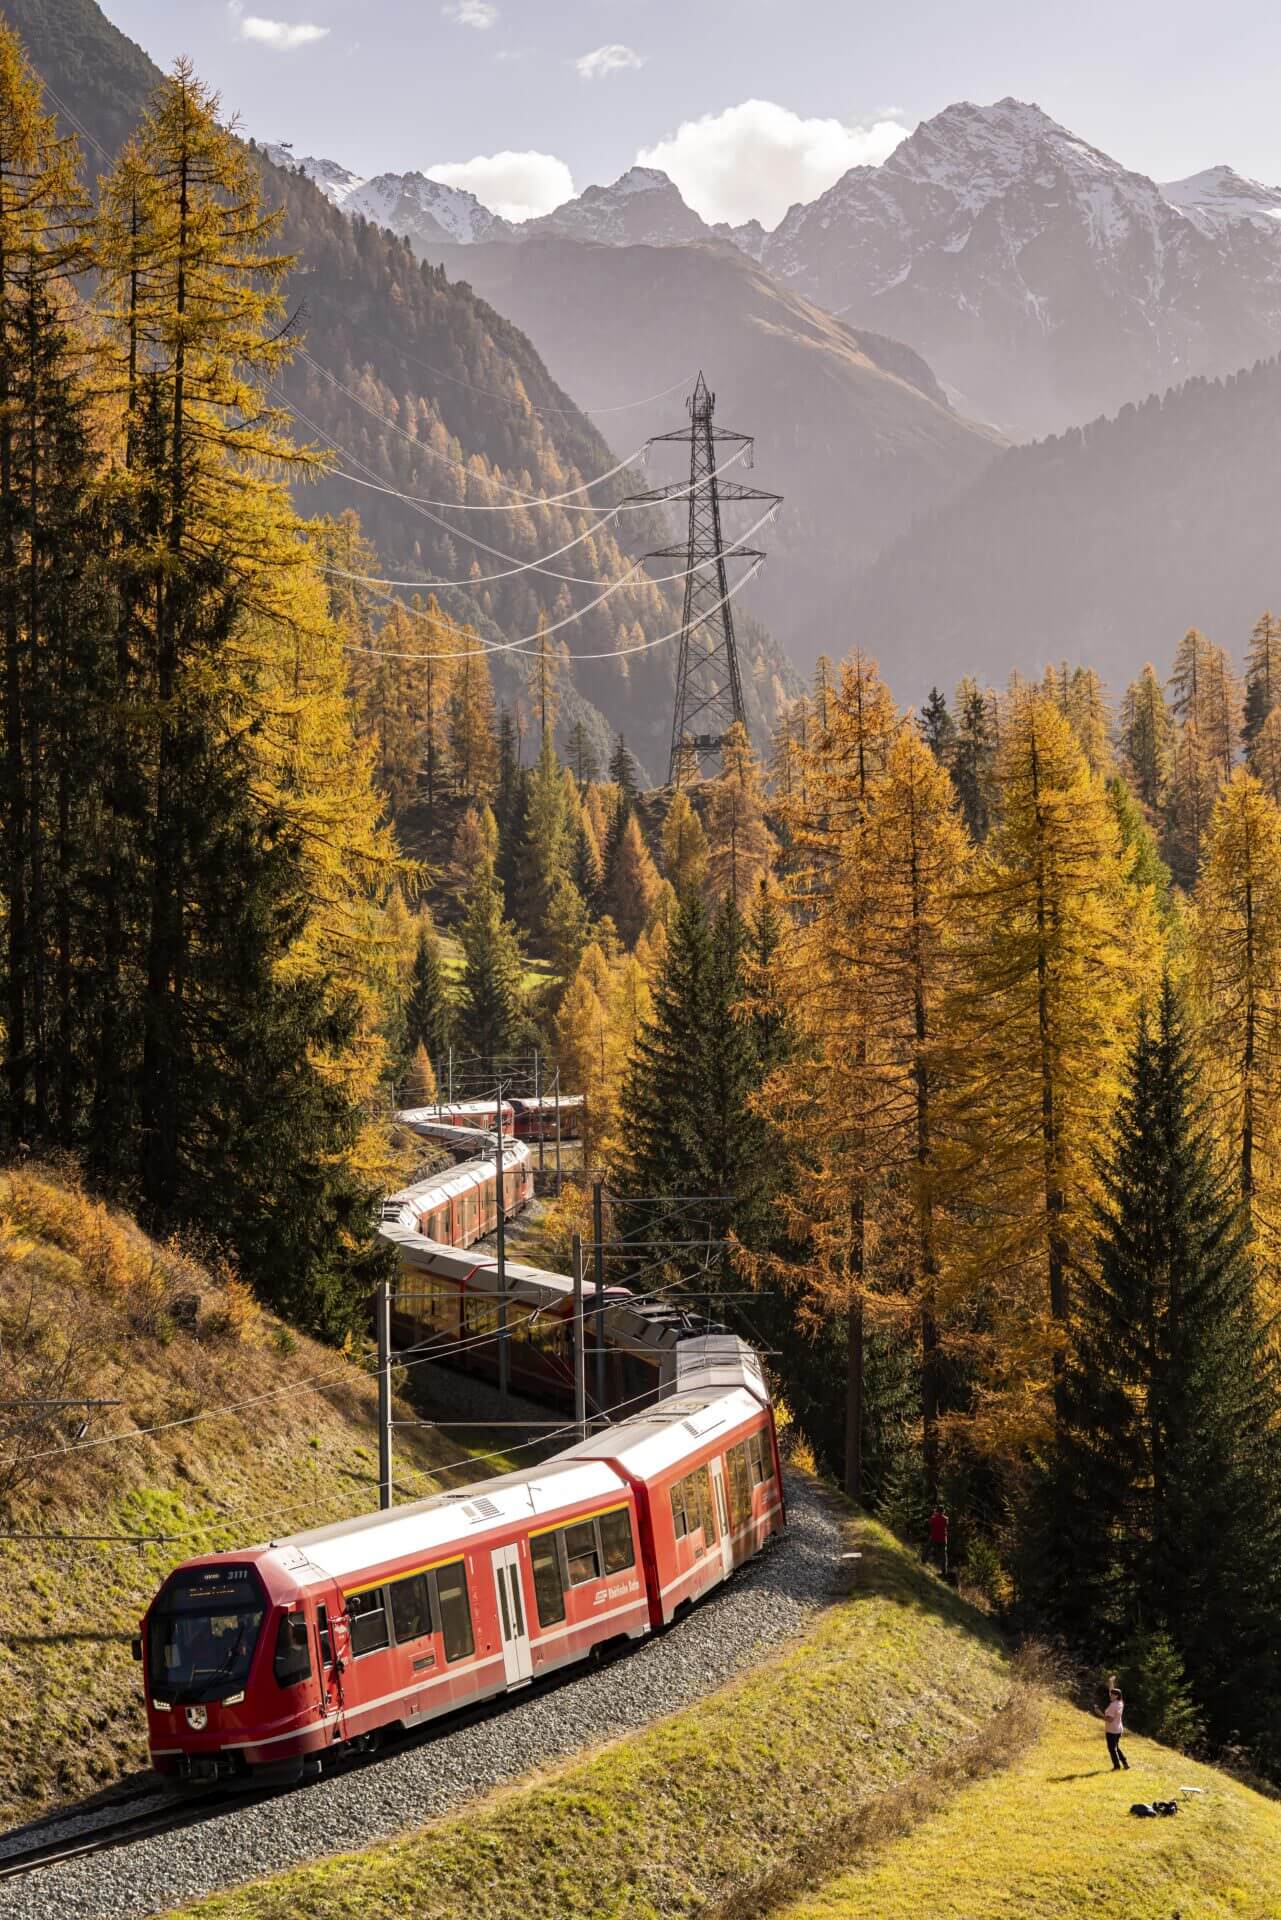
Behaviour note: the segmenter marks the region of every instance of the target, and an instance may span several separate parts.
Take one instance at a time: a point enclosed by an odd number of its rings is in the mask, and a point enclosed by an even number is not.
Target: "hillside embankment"
[[[37,1420],[0,1412],[0,1828],[147,1765],[141,1696],[129,1642],[160,1579],[178,1559],[365,1510],[377,1503],[376,1389],[362,1353],[343,1354],[296,1333],[259,1307],[242,1284],[143,1234],[127,1216],[101,1205],[62,1173],[29,1167],[0,1173],[0,1401],[45,1399],[119,1401],[103,1408],[72,1404]],[[428,1429],[397,1434],[398,1481],[416,1494],[481,1476],[491,1467]],[[158,1429],[142,1436],[118,1438],[131,1429]],[[472,1434],[479,1451],[494,1440]]]

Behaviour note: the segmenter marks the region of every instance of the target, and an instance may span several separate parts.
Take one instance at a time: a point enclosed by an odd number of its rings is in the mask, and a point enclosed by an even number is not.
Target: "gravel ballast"
[[[596,1671],[588,1668],[545,1693],[515,1698],[481,1720],[425,1736],[377,1761],[253,1805],[230,1808],[187,1828],[16,1878],[0,1888],[0,1916],[17,1920],[134,1920],[218,1889],[257,1879],[319,1856],[359,1848],[457,1808],[503,1783],[692,1704],[798,1633],[813,1612],[831,1599],[843,1544],[839,1515],[810,1482],[793,1474],[787,1481],[788,1535],[668,1631]],[[43,1829],[41,1838],[65,1837],[94,1823],[72,1819]],[[0,1858],[20,1845],[17,1833],[0,1839]]]

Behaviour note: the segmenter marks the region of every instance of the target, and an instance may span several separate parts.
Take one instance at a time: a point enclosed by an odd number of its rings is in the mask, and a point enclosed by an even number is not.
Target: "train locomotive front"
[[[340,1602],[307,1590],[289,1566],[290,1550],[255,1549],[245,1554],[208,1556],[186,1562],[167,1577],[148,1610],[133,1649],[143,1666],[149,1744],[156,1771],[183,1781],[209,1783],[252,1773],[259,1779],[293,1780],[318,1767],[318,1755],[341,1737],[341,1676],[346,1656],[346,1622]]]

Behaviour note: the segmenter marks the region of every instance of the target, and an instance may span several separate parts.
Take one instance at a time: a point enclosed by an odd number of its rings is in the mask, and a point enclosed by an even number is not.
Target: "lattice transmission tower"
[[[771,515],[783,496],[720,478],[724,466],[741,459],[751,466],[753,437],[714,426],[715,399],[701,371],[687,404],[689,427],[653,437],[650,444],[685,442],[689,449],[689,479],[630,497],[636,503],[688,503],[688,530],[685,544],[654,550],[645,559],[685,559],[684,602],[677,666],[668,781],[675,787],[703,772],[706,763],[720,753],[727,730],[736,722],[746,725],[731,600],[746,576],[731,589],[726,563],[746,559],[754,572],[765,559],[764,551],[724,541],[721,503],[748,501],[768,503]]]

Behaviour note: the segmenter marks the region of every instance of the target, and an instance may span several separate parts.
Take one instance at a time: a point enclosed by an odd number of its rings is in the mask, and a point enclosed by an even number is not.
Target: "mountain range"
[[[299,437],[334,449],[336,472],[299,493],[302,511],[340,513],[356,508],[388,578],[469,581],[438,595],[448,611],[496,641],[533,633],[542,615],[555,622],[624,577],[636,555],[671,538],[668,523],[640,512],[601,523],[547,573],[515,570],[523,562],[579,539],[585,515],[572,507],[449,517],[449,503],[511,502],[518,494],[566,492],[618,465],[610,445],[553,378],[525,334],[471,291],[415,257],[404,240],[372,223],[349,220],[311,180],[262,160],[267,195],[284,208],[283,247],[298,257],[284,289],[291,311],[301,317],[299,353],[282,377],[283,394],[297,412]],[[0,0],[69,131],[81,138],[91,175],[109,165],[162,76],[147,54],[110,23],[93,0]],[[623,730],[645,771],[665,772],[675,665],[669,645],[616,656],[581,660],[561,706],[561,727],[583,718],[603,759],[613,733]],[[595,607],[564,633],[576,652],[597,656],[669,633],[680,621],[679,590],[640,579]],[[744,623],[744,696],[755,732],[764,736],[795,674],[762,626]],[[523,688],[513,656],[494,661],[498,697],[514,702]],[[643,478],[625,474],[581,497],[610,506]]]
[[[592,187],[543,218],[515,225],[486,214],[472,195],[411,175],[382,175],[351,188],[333,162],[307,158],[297,163],[337,201],[396,227],[428,258],[439,245],[525,243],[554,235],[611,247],[680,245],[726,239],[788,287],[861,328],[893,336],[924,355],[959,410],[1019,439],[1060,430],[1197,374],[1221,374],[1273,352],[1281,341],[1281,192],[1220,166],[1162,187],[1082,140],[1034,105],[1008,98],[983,106],[961,101],[925,122],[880,165],[854,167],[813,203],[795,205],[776,229],[711,227],[687,206],[672,180],[654,169],[633,168],[610,187]]]

